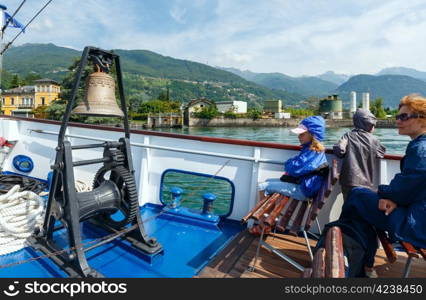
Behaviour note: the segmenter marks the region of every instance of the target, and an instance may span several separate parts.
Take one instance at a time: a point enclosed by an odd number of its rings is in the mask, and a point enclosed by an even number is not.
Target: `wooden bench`
[[[424,260],[426,260],[426,249],[416,247],[411,244],[407,242],[401,241],[397,241],[402,247],[408,256],[404,270],[402,274],[403,278],[407,278],[409,274],[411,266],[412,260],[414,258],[418,258],[423,257]],[[392,243],[390,241],[387,233],[382,231],[378,231],[377,233],[380,241],[386,254],[387,258],[390,263],[394,263],[397,259],[397,255]]]
[[[345,278],[344,253],[342,235],[341,229],[336,226],[329,228],[326,236],[324,248],[320,248],[316,251],[311,268],[305,268],[302,277],[305,278]]]
[[[272,229],[283,231],[288,230],[289,233],[296,236],[299,232],[303,233],[311,260],[313,260],[313,256],[307,234],[313,223],[316,222],[320,234],[321,228],[317,218],[319,212],[324,205],[332,190],[333,186],[338,181],[338,169],[337,160],[333,160],[327,176],[316,197],[307,201],[299,201],[276,193],[265,198],[258,202],[256,206],[242,219],[242,224],[252,219],[259,224],[255,228],[261,228],[258,231],[252,230],[252,233],[256,233],[260,235],[259,245],[256,253],[255,262],[259,253],[260,244],[264,246],[288,262],[301,271],[304,271],[303,267],[280,251],[274,248],[263,240],[264,234],[270,233]]]

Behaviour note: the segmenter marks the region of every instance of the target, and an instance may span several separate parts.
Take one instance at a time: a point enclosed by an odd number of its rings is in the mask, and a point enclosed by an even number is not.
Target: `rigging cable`
[[[3,26],[1,30],[2,35],[3,34],[8,25],[19,11],[23,5],[26,1],[27,0],[23,0],[19,6],[15,11],[13,14],[6,22]]]
[[[3,55],[4,53],[13,43],[20,35],[32,22],[53,0],[49,0],[33,17],[24,27],[11,41],[6,44],[4,48],[1,52],[0,55]]]

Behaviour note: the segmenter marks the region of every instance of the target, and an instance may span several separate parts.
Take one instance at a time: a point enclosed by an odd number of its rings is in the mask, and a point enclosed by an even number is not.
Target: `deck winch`
[[[117,238],[125,239],[144,256],[152,257],[162,252],[162,248],[155,238],[149,238],[145,232],[139,211],[138,194],[135,183],[130,144],[130,134],[119,56],[114,53],[91,47],[86,47],[83,52],[74,83],[71,99],[68,101],[59,134],[55,160],[45,219],[43,227],[31,240],[33,246],[51,257],[53,261],[72,277],[100,277],[104,276],[88,265],[85,252],[107,243]],[[117,141],[106,141],[102,143],[85,145],[73,145],[64,139],[71,112],[87,115],[114,117],[123,117],[124,136]],[[93,190],[89,192],[77,192],[74,183],[74,167],[100,163],[104,164],[94,176]],[[103,228],[108,234],[98,242],[84,248],[79,224],[84,221],[90,222],[92,225]],[[88,62],[92,64],[95,70],[86,81],[85,97],[83,102],[72,111],[84,69]],[[73,150],[103,148],[103,158],[79,161],[73,161]],[[63,228],[68,232],[69,250],[65,249],[55,243],[54,232]],[[115,98],[115,84],[113,78],[108,74],[115,63],[121,105],[121,109],[117,106]]]

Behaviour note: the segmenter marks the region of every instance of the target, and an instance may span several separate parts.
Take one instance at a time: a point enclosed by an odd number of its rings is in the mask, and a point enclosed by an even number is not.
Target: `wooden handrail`
[[[241,223],[246,223],[251,216],[252,218],[253,213],[259,209],[265,202],[269,200],[270,196],[266,196],[258,202],[255,206],[246,216],[242,218]]]
[[[344,255],[343,242],[341,229],[336,226],[329,228],[326,237],[325,245],[326,247],[326,278],[345,278]]]
[[[406,252],[409,256],[414,258],[418,258],[420,256],[417,253],[417,251],[412,244],[408,243],[409,242],[400,241],[400,243]]]
[[[279,200],[276,201],[276,204],[274,208],[269,215],[264,221],[264,223],[272,227],[273,226],[275,225],[276,221],[276,219],[282,210],[288,202],[290,198],[287,196],[281,196]]]
[[[251,218],[252,218],[256,220],[260,220],[264,215],[264,214],[268,214],[271,212],[275,205],[276,200],[280,197],[280,194],[276,193],[275,193],[257,210],[252,214]]]
[[[387,237],[385,232],[381,231],[378,231],[377,234],[384,250],[388,260],[390,263],[394,263],[397,259],[397,256],[395,251],[392,245],[389,241]]]

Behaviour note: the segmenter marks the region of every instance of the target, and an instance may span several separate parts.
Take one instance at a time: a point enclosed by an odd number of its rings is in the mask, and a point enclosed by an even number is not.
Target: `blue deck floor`
[[[222,249],[243,229],[236,221],[222,221],[219,227],[205,226],[188,220],[168,216],[164,214],[156,218],[151,218],[159,213],[160,207],[152,205],[145,205],[141,210],[142,220],[151,220],[143,225],[149,235],[156,238],[163,245],[164,253],[156,257],[151,264],[144,260],[142,255],[137,252],[124,241],[117,240],[87,252],[88,264],[107,277],[145,277],[149,278],[164,277],[191,277],[195,275]],[[20,251],[8,255],[0,256],[0,277],[67,277],[50,259],[46,258],[19,265],[1,269],[3,265],[43,255],[28,247]],[[87,223],[82,223],[82,230],[84,243],[107,234]],[[54,235],[61,245],[66,233],[62,230]]]

